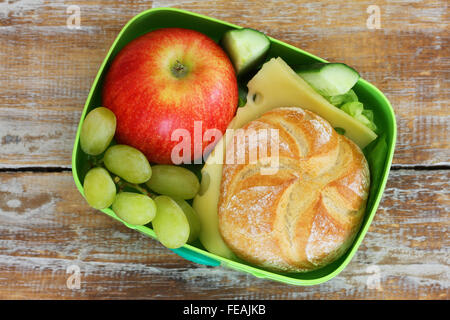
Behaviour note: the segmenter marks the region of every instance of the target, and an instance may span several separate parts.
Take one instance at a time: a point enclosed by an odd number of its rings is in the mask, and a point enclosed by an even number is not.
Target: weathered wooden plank
[[[96,1],[76,1],[81,11],[81,29],[69,29],[66,25],[69,14],[65,11],[73,2],[35,1],[20,0],[9,4],[3,2],[0,6],[0,125],[0,167],[55,166],[70,167],[71,151],[79,117],[90,87],[103,58],[122,26],[134,15],[150,7],[175,6],[238,24],[259,29],[274,37],[332,61],[346,62],[361,72],[362,76],[379,87],[392,102],[398,119],[398,140],[394,164],[409,165],[449,164],[450,148],[448,139],[450,114],[447,107],[449,94],[449,14],[447,2],[442,0],[420,2],[398,1],[394,2],[378,1],[381,12],[381,30],[368,30],[366,22],[369,15],[366,10],[373,1],[343,1],[312,2],[304,0],[267,2],[255,1]]]
[[[243,299],[449,299],[449,240],[448,236],[450,203],[450,171],[431,171],[395,170],[391,173],[382,202],[367,235],[353,260],[340,275],[326,283],[311,287],[296,287],[258,278],[242,273],[220,267],[215,268],[198,265],[182,259],[153,240],[129,229],[98,211],[89,208],[75,187],[70,172],[52,173],[14,172],[0,174],[0,298],[131,298],[214,299],[218,298]],[[80,289],[68,289],[66,283],[71,274],[66,271],[72,264],[80,269]]]

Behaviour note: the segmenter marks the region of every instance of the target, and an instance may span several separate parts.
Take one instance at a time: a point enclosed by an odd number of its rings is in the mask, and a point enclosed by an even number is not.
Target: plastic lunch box
[[[383,143],[375,147],[373,153],[368,156],[372,180],[365,216],[361,228],[352,245],[340,259],[318,270],[302,273],[277,273],[258,268],[243,261],[234,261],[218,256],[207,251],[198,243],[194,245],[186,245],[173,251],[182,257],[193,262],[209,266],[222,266],[252,274],[257,277],[269,279],[295,285],[314,285],[330,280],[343,270],[353,257],[364,237],[374,216],[383,193],[388,176],[396,142],[396,124],[394,112],[388,100],[375,86],[360,78],[354,89],[365,106],[370,106],[374,113],[376,124],[383,134],[376,141],[383,139]],[[72,168],[74,180],[80,193],[84,195],[82,186],[84,177],[88,169],[87,156],[81,150],[79,145],[80,129],[87,113],[92,109],[101,105],[101,91],[102,83],[105,73],[114,57],[127,43],[141,35],[152,30],[167,27],[179,27],[197,30],[218,41],[225,31],[241,27],[209,17],[178,9],[168,8],[158,8],[145,11],[132,18],[120,32],[110,49],[101,65],[93,84],[83,110],[79,124],[74,145],[72,159]],[[325,62],[324,60],[283,42],[271,38],[271,48],[268,57],[281,57],[290,65],[306,64],[318,61]],[[116,216],[110,208],[101,211],[113,218],[122,222],[128,227],[136,230],[152,238],[156,238],[154,231],[149,226],[135,226],[126,223]]]

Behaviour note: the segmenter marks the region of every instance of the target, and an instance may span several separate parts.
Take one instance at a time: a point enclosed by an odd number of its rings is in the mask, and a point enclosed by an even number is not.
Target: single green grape
[[[148,161],[144,154],[137,149],[126,145],[114,145],[107,149],[104,156],[104,164],[108,170],[129,182],[139,184],[148,181],[152,175],[152,170]]]
[[[116,117],[112,111],[104,107],[98,107],[89,112],[85,118],[80,133],[80,141],[81,149],[86,153],[90,155],[99,155],[106,149],[111,142],[114,136],[116,128]]]
[[[116,196],[114,201],[112,205],[112,209],[116,214],[119,217],[126,222],[135,225],[143,225],[147,224],[153,220],[156,214],[156,206],[155,202],[151,198],[146,195],[130,192],[119,192]]]
[[[108,171],[100,167],[89,170],[85,177],[83,185],[84,193],[86,199],[90,206],[97,209],[104,209],[109,207],[113,202],[115,198],[116,194],[116,187]]]
[[[200,222],[198,215],[191,205],[184,200],[180,198],[173,198],[173,199],[182,209],[188,220],[189,225],[190,229],[190,233],[187,243],[191,243],[197,239],[200,232],[201,225]]]
[[[197,176],[191,171],[185,168],[173,165],[156,165],[152,167],[152,176],[148,182],[145,184],[156,193],[184,199],[191,199],[198,193],[200,186]]]
[[[184,245],[188,240],[190,233],[190,229],[188,220],[182,209],[175,200],[167,196],[162,195],[155,198],[154,200],[156,204],[157,210],[156,216],[152,221],[152,225],[159,241],[165,246],[172,249],[178,248]]]

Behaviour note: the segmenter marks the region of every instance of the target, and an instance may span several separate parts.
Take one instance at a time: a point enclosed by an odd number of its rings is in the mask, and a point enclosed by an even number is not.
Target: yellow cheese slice
[[[378,137],[374,132],[341,110],[332,105],[313,89],[280,58],[273,58],[264,64],[260,71],[248,82],[248,89],[247,102],[245,106],[238,109],[237,113],[227,128],[234,129],[240,128],[249,122],[258,118],[264,113],[272,109],[280,107],[299,107],[314,112],[328,121],[334,127],[339,127],[345,129],[345,135],[362,148]],[[234,254],[226,245],[219,232],[218,215],[218,205],[222,172],[223,157],[227,143],[232,136],[225,134],[215,147],[213,151],[208,158],[202,170],[202,181],[200,191],[193,201],[193,207],[199,215],[201,222],[201,230],[199,236],[200,241],[207,250],[215,254],[228,258],[233,258]]]
[[[204,166],[201,171],[202,175],[200,190],[193,200],[193,207],[199,217],[201,224],[199,239],[203,246],[210,252],[226,258],[233,259],[235,256],[225,243],[222,238],[219,231],[218,212],[218,205],[220,193],[220,187],[222,175],[223,162],[226,142],[229,141],[230,135],[226,133],[217,144],[209,156]],[[231,121],[229,128],[233,128]]]
[[[249,92],[247,98],[247,104],[243,107],[238,109],[237,113],[233,121],[233,126],[238,128],[259,117],[264,113],[272,109],[280,107],[299,107],[313,112],[325,119],[334,127],[339,127],[345,129],[345,135],[358,145],[362,149],[377,137],[375,133],[363,124],[359,122],[343,111],[331,104],[319,94],[287,65],[281,58],[273,58],[269,62],[265,63],[260,71],[249,81],[248,86]]]

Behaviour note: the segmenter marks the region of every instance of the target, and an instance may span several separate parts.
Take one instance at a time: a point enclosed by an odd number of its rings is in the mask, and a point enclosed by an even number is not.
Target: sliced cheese
[[[204,166],[201,171],[202,177],[200,191],[195,197],[193,201],[193,208],[197,213],[201,222],[201,226],[199,235],[199,239],[203,246],[210,252],[226,258],[233,259],[235,256],[225,243],[222,238],[219,231],[218,212],[218,207],[220,192],[225,145],[224,141],[228,141],[230,135],[225,134],[215,147],[209,156]]]
[[[272,109],[280,107],[299,107],[313,112],[325,119],[334,127],[339,127],[345,129],[345,135],[353,141],[362,149],[377,137],[375,133],[363,124],[359,122],[343,111],[331,104],[317,92],[298,75],[280,58],[274,58],[264,64],[262,68],[248,83],[248,89],[247,104],[243,107],[239,109],[233,121],[233,126],[238,128],[259,117],[264,113]]]
[[[238,110],[236,115],[227,128],[234,129],[240,128],[249,122],[258,118],[267,111],[280,107],[299,107],[314,112],[328,121],[334,127],[339,127],[345,129],[345,135],[363,148],[378,136],[368,128],[354,119],[343,111],[332,105],[313,89],[280,58],[271,58],[248,83],[248,92],[246,105]],[[204,247],[212,253],[228,258],[233,258],[234,254],[227,246],[220,235],[218,217],[218,206],[225,148],[231,136],[226,133],[215,147],[213,151],[208,158],[202,170],[202,179],[201,192],[194,198],[193,205],[201,220],[201,227],[199,238]]]

